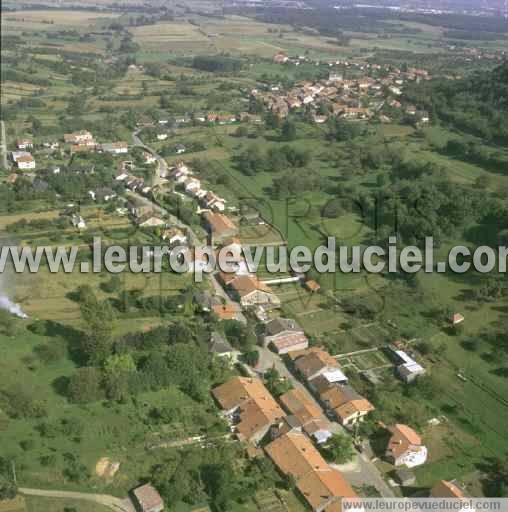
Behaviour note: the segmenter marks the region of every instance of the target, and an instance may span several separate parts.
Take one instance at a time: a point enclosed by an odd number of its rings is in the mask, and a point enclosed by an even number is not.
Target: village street
[[[345,474],[352,485],[359,486],[374,486],[383,497],[394,497],[395,495],[391,488],[387,485],[378,469],[365,453],[356,450],[357,454],[351,463],[341,466],[336,466],[341,472]],[[324,416],[327,417],[322,407],[307,389],[305,385],[292,374],[278,355],[267,348],[259,346],[258,348],[260,356],[259,364],[255,371],[260,375],[271,368],[275,368],[278,372],[280,376],[288,380],[294,388],[300,390],[313,402],[320,408]],[[350,435],[338,422],[332,421],[328,418],[331,423],[333,432]]]

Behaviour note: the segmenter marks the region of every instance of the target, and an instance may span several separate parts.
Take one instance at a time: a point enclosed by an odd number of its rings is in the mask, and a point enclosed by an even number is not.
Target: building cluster
[[[357,78],[345,78],[341,72],[330,72],[327,80],[320,80],[314,81],[308,80],[297,83],[292,89],[285,90],[279,85],[274,85],[265,90],[255,89],[251,90],[251,96],[263,102],[266,108],[282,118],[286,117],[291,111],[306,108],[310,108],[314,121],[318,124],[326,122],[329,117],[337,117],[347,119],[368,119],[378,116],[381,121],[391,121],[388,117],[382,114],[381,110],[386,101],[397,101],[391,106],[399,104],[402,109],[402,104],[394,99],[402,95],[404,86],[409,81],[427,80],[431,78],[428,72],[424,69],[412,68],[405,70],[366,63],[360,64],[346,62],[340,64],[344,67],[351,67],[355,65],[364,76]],[[415,115],[422,124],[429,121],[428,113],[415,110]],[[282,54],[276,54],[276,61],[283,60]]]
[[[212,394],[229,420],[233,431],[239,440],[258,445],[266,438],[268,442],[263,448],[283,476],[294,480],[296,488],[313,511],[340,511],[340,498],[357,496],[342,474],[325,461],[308,436],[314,436],[314,439],[324,442],[331,436],[330,427],[317,406],[300,391],[293,390],[281,396],[280,401],[285,410],[279,405],[259,379],[240,377],[235,378],[213,389]]]
[[[31,170],[35,169],[36,165],[35,159],[32,155],[28,150],[32,150],[34,146],[32,139],[26,138],[22,139],[18,139],[16,142],[17,151],[13,151],[11,154],[12,161],[14,162],[19,170]]]
[[[64,143],[70,145],[71,154],[82,152],[94,151],[107,152],[116,155],[128,154],[129,149],[127,142],[120,141],[108,143],[97,143],[91,133],[85,130],[81,130],[73,133],[64,134]]]
[[[316,346],[299,351],[294,351],[288,354],[290,360],[295,371],[306,384],[322,405],[328,416],[339,422],[343,427],[351,428],[363,420],[365,416],[374,410],[374,406],[365,398],[358,393],[348,382],[347,376],[343,373],[337,360],[326,351]]]
[[[226,200],[210,190],[205,189],[200,179],[194,176],[192,169],[181,160],[174,167],[170,169],[168,175],[164,177],[169,179],[188,196],[197,200],[202,208],[217,212],[224,212],[226,208]]]

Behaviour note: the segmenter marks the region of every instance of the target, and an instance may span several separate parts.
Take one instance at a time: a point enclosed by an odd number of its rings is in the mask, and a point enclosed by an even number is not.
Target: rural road
[[[149,199],[135,192],[128,192],[127,195],[131,197],[135,197],[138,202],[151,207],[153,211],[163,215],[174,225],[186,230],[190,241],[192,245],[197,246],[201,245],[200,239],[192,229],[191,227],[185,224],[179,219],[170,213],[156,202]],[[155,150],[144,143],[138,136],[139,130],[132,132],[132,139],[135,146],[140,147],[151,153],[157,158],[158,166],[152,184],[154,187],[165,182],[163,176],[168,172],[168,166],[164,158],[157,154]],[[214,273],[204,274],[209,278],[214,290],[215,294],[220,296],[228,304],[234,302],[228,295],[218,281]],[[241,312],[238,316],[239,320],[246,324],[247,320]]]
[[[2,154],[2,167],[6,170],[8,169],[7,152],[7,142],[6,137],[5,124],[3,120],[0,120],[0,139],[1,141],[0,146]]]
[[[140,147],[144,149],[153,155],[157,160],[157,164],[158,166],[154,177],[152,181],[152,187],[155,187],[163,183],[168,170],[168,166],[164,158],[158,154],[153,149],[142,142],[138,135],[140,130],[137,130],[132,133],[132,138],[134,146]]]
[[[99,504],[117,512],[137,512],[129,498],[121,499],[110,495],[94,494],[54,490],[45,490],[26,488],[19,488],[19,492],[24,495],[56,498],[82,500]]]

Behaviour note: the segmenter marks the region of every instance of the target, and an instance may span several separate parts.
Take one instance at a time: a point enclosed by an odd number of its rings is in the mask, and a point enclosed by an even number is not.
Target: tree
[[[286,120],[283,125],[282,127],[281,134],[282,139],[286,141],[292,141],[296,139],[296,137],[297,133],[295,124],[289,120]]]
[[[343,464],[349,462],[353,457],[355,453],[350,437],[342,434],[334,434],[327,442],[323,449],[324,455],[328,461]]]
[[[69,398],[72,402],[81,403],[97,401],[104,397],[102,386],[103,375],[101,371],[96,368],[90,367],[85,367],[77,370],[77,371],[74,375],[70,377],[67,393]]]
[[[0,473],[0,501],[5,500],[10,500],[15,498],[17,494],[17,488],[13,481],[7,477]]]
[[[241,322],[234,320],[227,320],[222,322],[224,333],[228,341],[235,347],[243,351],[248,349],[254,343],[250,336],[250,332],[247,326]]]
[[[85,324],[85,335],[82,344],[83,352],[89,362],[93,364],[100,364],[111,354],[112,346],[112,333],[114,313],[110,304],[108,301],[98,301],[95,295],[87,295],[85,301],[81,303],[80,311]]]
[[[243,354],[243,358],[246,364],[250,366],[255,367],[258,365],[260,356],[258,350],[252,350]]]

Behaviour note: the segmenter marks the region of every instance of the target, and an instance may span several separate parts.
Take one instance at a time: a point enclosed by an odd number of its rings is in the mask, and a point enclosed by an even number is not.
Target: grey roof
[[[265,326],[265,334],[268,336],[274,336],[286,331],[293,332],[302,332],[301,327],[297,324],[295,320],[279,317],[268,322]]]
[[[223,354],[228,353],[233,351],[232,347],[226,339],[218,332],[214,331],[211,336],[209,344],[209,351],[213,353],[219,354]]]

